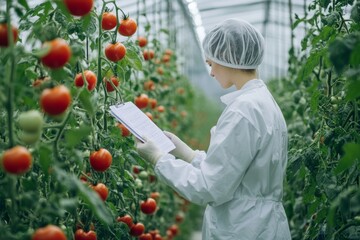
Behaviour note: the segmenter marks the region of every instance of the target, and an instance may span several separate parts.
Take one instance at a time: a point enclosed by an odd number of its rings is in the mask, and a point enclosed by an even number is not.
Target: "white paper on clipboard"
[[[175,146],[171,141],[155,123],[143,112],[134,104],[131,102],[126,102],[124,103],[118,104],[110,106],[110,113],[119,121],[126,126],[131,133],[137,138],[141,141],[144,142],[143,136],[150,140],[154,142],[157,147],[161,150],[167,153],[176,148]]]

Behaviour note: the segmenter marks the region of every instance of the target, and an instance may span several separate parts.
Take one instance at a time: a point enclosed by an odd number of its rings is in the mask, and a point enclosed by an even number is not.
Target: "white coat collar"
[[[263,81],[260,79],[254,79],[247,82],[243,85],[241,89],[235,91],[230,93],[228,93],[220,97],[220,99],[223,103],[227,105],[234,101],[237,97],[252,89],[261,87],[265,85]]]

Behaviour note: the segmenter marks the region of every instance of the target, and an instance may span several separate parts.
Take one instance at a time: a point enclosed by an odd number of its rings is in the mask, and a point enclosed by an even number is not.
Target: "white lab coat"
[[[241,89],[221,97],[222,102],[227,105],[219,119],[216,126],[211,129],[211,137],[208,152],[196,151],[196,156],[191,164],[181,160],[175,160],[171,154],[167,154],[160,159],[155,166],[155,171],[159,178],[167,183],[188,200],[196,204],[207,205],[204,217],[202,234],[203,240],[287,240],[291,239],[287,218],[282,204],[283,182],[287,161],[287,131],[286,124],[280,109],[262,80],[256,79],[247,82]]]

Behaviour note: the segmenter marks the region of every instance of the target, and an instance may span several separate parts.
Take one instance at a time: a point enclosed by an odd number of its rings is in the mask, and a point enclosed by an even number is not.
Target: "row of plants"
[[[296,49],[293,44],[289,52],[289,76],[283,79],[271,81],[269,85],[284,113],[288,125],[289,135],[289,158],[284,198],[284,204],[289,220],[293,239],[360,239],[360,175],[359,166],[360,148],[359,103],[360,91],[360,2],[352,0],[314,0],[307,7],[303,19],[296,16],[292,23],[292,27],[295,31],[299,27],[306,29],[306,33],[301,42],[301,49]]]
[[[0,127],[0,147],[2,171],[0,171],[0,232],[3,239],[74,239],[78,240],[91,239],[188,239],[195,225],[184,222],[190,206],[187,201],[156,179],[152,166],[142,160],[134,149],[135,137],[109,114],[109,106],[131,100],[153,121],[162,129],[171,131],[188,141],[196,148],[204,148],[190,131],[193,121],[189,117],[198,110],[193,106],[201,107],[188,80],[178,69],[176,51],[159,40],[159,36],[151,34],[151,22],[139,27],[135,19],[140,16],[128,16],[117,1],[111,0],[104,1],[95,6],[93,0],[80,0],[45,1],[31,8],[26,1],[6,0],[6,10],[0,12],[0,80],[0,116],[2,120]],[[140,36],[139,28],[145,29]],[[167,34],[166,28],[161,34]]]

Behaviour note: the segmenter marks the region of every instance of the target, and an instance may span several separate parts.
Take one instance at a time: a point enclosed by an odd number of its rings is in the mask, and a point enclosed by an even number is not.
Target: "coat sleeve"
[[[235,192],[242,180],[248,168],[255,157],[259,148],[260,142],[260,136],[258,132],[252,124],[248,120],[238,113],[233,112],[229,112],[223,117],[224,121],[219,121],[216,131],[210,142],[210,145],[205,159],[201,161],[198,168],[193,165],[181,160],[175,160],[173,156],[168,154],[161,158],[157,163],[155,167],[155,171],[159,178],[164,181],[183,196],[192,202],[201,205],[210,204],[214,206],[220,205],[232,199]]]

